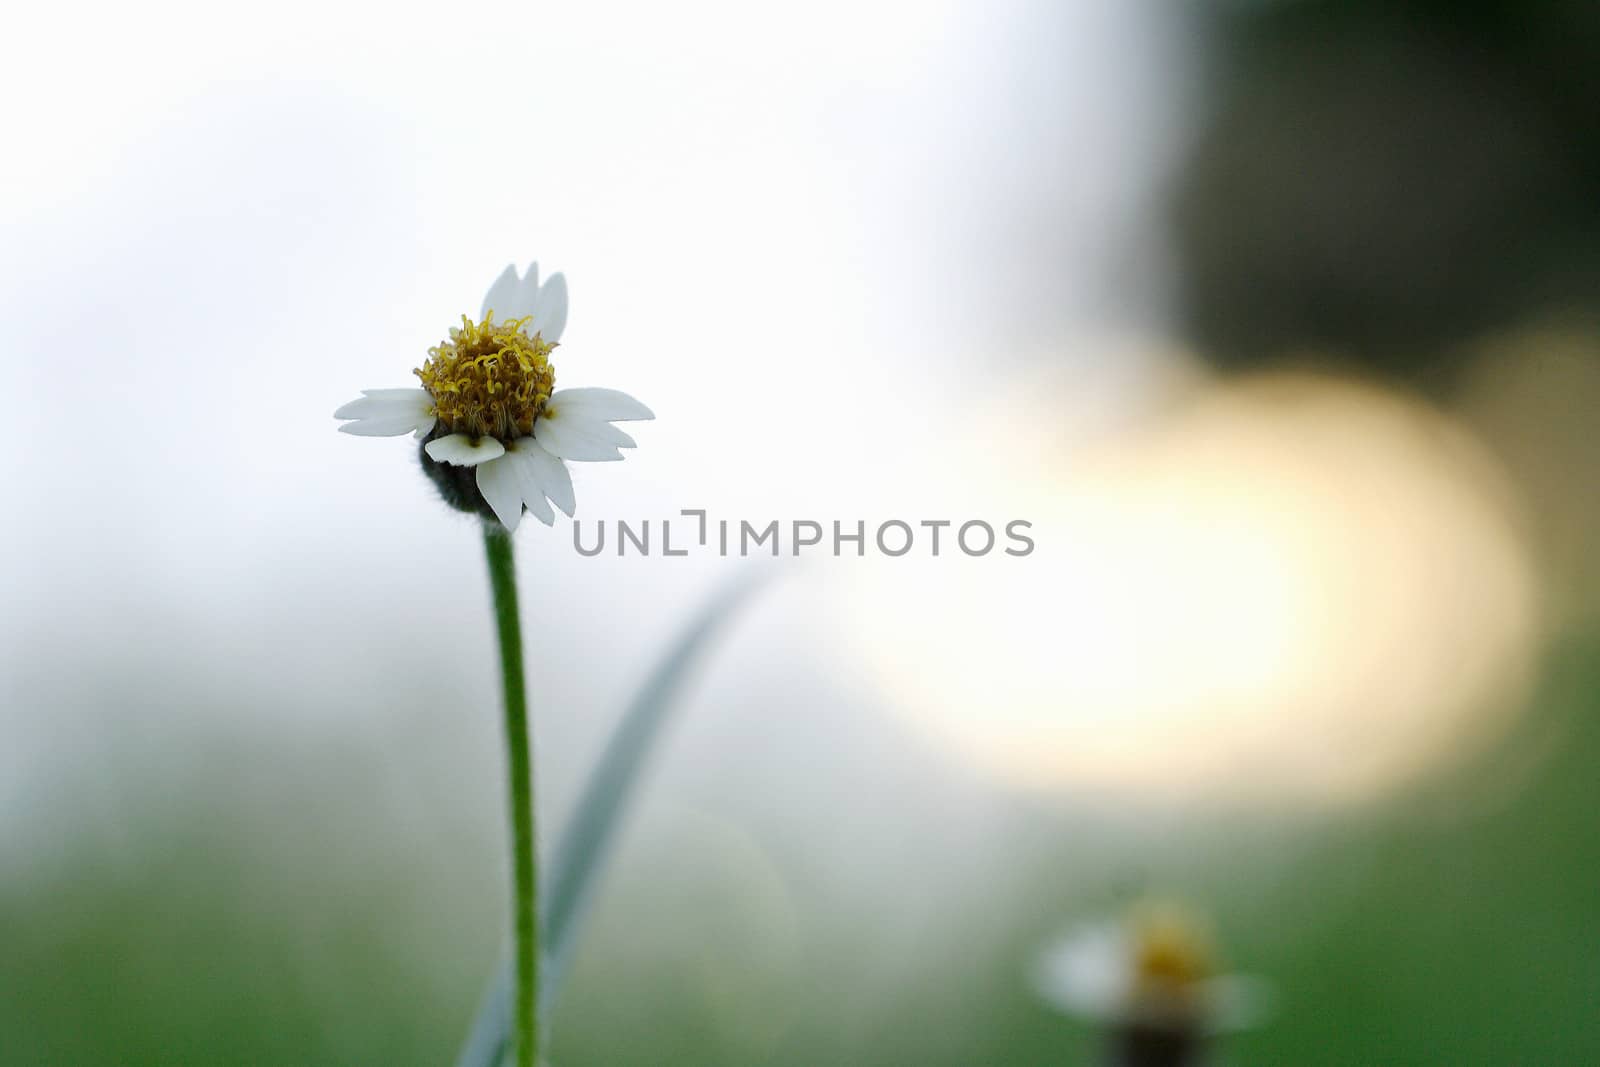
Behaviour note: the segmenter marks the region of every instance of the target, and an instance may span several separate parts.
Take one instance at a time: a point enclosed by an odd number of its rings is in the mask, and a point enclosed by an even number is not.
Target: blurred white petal
[[[529,264],[527,270],[518,284],[508,306],[514,309],[514,313],[502,316],[502,321],[514,318],[520,318],[535,314],[538,308],[539,280],[538,262],[534,261]]]
[[[568,297],[567,284],[563,274],[557,272],[538,290],[536,300],[531,303],[530,310],[534,317],[529,329],[541,335],[544,340],[553,343],[559,342],[565,327],[568,311]]]
[[[1204,996],[1207,1007],[1207,1029],[1219,1033],[1249,1029],[1259,1025],[1273,1014],[1278,997],[1272,983],[1256,976],[1231,974],[1212,978],[1204,984]]]
[[[518,317],[512,312],[519,283],[516,269],[513,263],[508,265],[491,286],[486,294],[480,310],[480,320],[486,317],[492,309],[499,322]]]
[[[1035,970],[1035,988],[1042,998],[1066,1013],[1094,1019],[1116,1018],[1126,1010],[1133,983],[1132,962],[1133,947],[1124,927],[1117,922],[1103,922],[1082,927],[1057,942],[1041,955]]]

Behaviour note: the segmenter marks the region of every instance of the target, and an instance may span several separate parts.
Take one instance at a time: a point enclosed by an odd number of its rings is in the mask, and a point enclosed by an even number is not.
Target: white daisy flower
[[[1070,931],[1047,948],[1038,959],[1033,976],[1035,989],[1044,1000],[1063,1012],[1117,1028],[1134,1027],[1205,1036],[1258,1026],[1270,1012],[1271,988],[1264,980],[1245,975],[1217,973],[1215,953],[1206,926],[1184,910],[1170,905],[1147,905],[1125,919],[1087,923]]]
[[[476,322],[465,316],[444,342],[428,350],[428,359],[415,372],[423,387],[368,390],[335,412],[342,432],[365,436],[397,436],[410,433],[423,441],[423,466],[452,505],[497,520],[514,532],[525,509],[548,526],[554,522],[552,504],[571,517],[576,501],[566,461],[620,461],[622,448],[635,448],[635,441],[612,423],[655,418],[646,406],[623,392],[600,388],[554,389],[554,370],[548,358],[559,342],[567,317],[567,287],[559,272],[540,285],[536,262],[523,277],[509,265],[489,289]]]

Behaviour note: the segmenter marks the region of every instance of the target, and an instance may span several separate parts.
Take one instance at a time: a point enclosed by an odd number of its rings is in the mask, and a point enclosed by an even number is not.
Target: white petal
[[[510,305],[515,309],[515,314],[505,316],[502,318],[519,318],[535,314],[538,306],[539,278],[538,262],[530,263],[526,273],[518,285]]]
[[[487,316],[491,310],[495,312],[498,321],[518,317],[510,312],[516,302],[516,293],[519,286],[518,276],[514,264],[509,264],[491,286],[487,292],[480,310],[480,320]]]
[[[420,427],[416,417],[408,415],[362,419],[346,422],[338,427],[339,431],[358,436],[399,436],[415,432]],[[429,416],[425,420],[430,429],[434,417]]]
[[[435,439],[424,446],[427,453],[434,461],[464,466],[472,466],[499,458],[505,451],[504,446],[495,438],[486,436],[475,439],[465,434],[458,433]]]
[[[532,306],[533,321],[530,325],[533,332],[540,334],[544,340],[553,343],[559,342],[565,327],[568,313],[568,290],[564,275],[557,272],[537,291],[537,297]]]
[[[362,397],[341,406],[333,415],[338,419],[351,419],[386,416],[396,416],[411,413],[423,416],[432,408],[432,398],[425,389],[415,388],[398,389],[364,390]]]
[[[414,434],[416,439],[421,440],[425,438],[432,429],[437,420],[435,416],[429,415],[425,421],[417,425]]]
[[[1115,1018],[1125,1010],[1132,985],[1130,953],[1126,930],[1117,923],[1103,923],[1080,928],[1058,942],[1039,958],[1034,977],[1035,988],[1043,998],[1058,1008],[1072,1014],[1098,1019]]]
[[[621,460],[620,447],[634,447],[634,442],[628,435],[607,422],[568,410],[563,406],[550,403],[534,424],[534,438],[551,454],[567,460],[590,461]]]
[[[478,464],[476,472],[476,484],[483,497],[508,531],[514,532],[520,522],[523,510],[523,501],[519,474],[514,463],[508,456],[501,457]]]
[[[368,389],[362,390],[363,397],[387,401],[431,402],[431,398],[426,389],[419,387],[399,387],[394,388]]]
[[[573,411],[608,422],[625,421],[654,420],[655,416],[649,408],[626,393],[613,389],[589,387],[558,390],[551,396],[550,403],[560,405],[563,410]]]
[[[553,526],[555,515],[548,502],[541,493],[534,492],[524,500],[529,512],[546,526]]]
[[[533,515],[548,527],[554,524],[554,513],[546,499],[544,488],[536,470],[527,462],[531,455],[544,451],[530,438],[523,438],[513,444],[525,442],[515,455],[509,457],[516,465],[524,503]]]
[[[338,428],[343,432],[366,436],[394,436],[415,431],[419,437],[424,436],[436,421],[433,411],[433,400],[425,389],[398,389],[366,390],[361,398],[341,406],[334,414],[335,419],[355,420]]]
[[[514,444],[518,462],[524,466],[543,494],[570,518],[575,512],[575,495],[570,473],[562,460],[544,449],[535,439],[520,438]]]

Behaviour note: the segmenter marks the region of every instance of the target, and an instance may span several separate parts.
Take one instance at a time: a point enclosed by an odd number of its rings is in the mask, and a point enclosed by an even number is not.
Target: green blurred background
[[[822,857],[786,848],[780,827],[683,810],[646,816],[601,897],[556,1025],[555,1062],[625,1064],[1074,1063],[1087,1061],[1093,1035],[1041,1006],[1026,983],[1029,959],[1066,918],[1117,908],[1132,891],[1153,884],[1211,908],[1231,961],[1274,980],[1282,1006],[1271,1023],[1228,1041],[1230,1063],[1587,1063],[1600,1045],[1591,1010],[1600,989],[1594,953],[1596,844],[1593,767],[1600,748],[1600,664],[1594,639],[1566,641],[1549,656],[1535,709],[1494,755],[1359,817],[1172,821],[1158,831],[1121,835],[1013,796],[990,810],[1016,857],[980,906],[929,909],[914,885],[897,885],[893,902],[841,885]],[[143,763],[57,787],[78,799],[97,794],[97,812],[72,804],[74,827],[38,847],[34,866],[8,876],[2,903],[5,1056],[11,1063],[440,1063],[452,1059],[497,946],[494,904],[503,895],[492,783],[474,784],[476,819],[432,813],[426,799],[450,791],[434,760],[394,763],[356,740],[315,753],[204,746],[204,763],[142,775]],[[930,880],[967,878],[960,853],[925,868]],[[386,804],[400,789],[423,798]],[[1508,781],[1506,761],[1527,765]]]

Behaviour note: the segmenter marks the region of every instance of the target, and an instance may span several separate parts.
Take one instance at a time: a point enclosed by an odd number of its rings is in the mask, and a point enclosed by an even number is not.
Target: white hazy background
[[[99,749],[138,742],[146,759],[181,762],[201,737],[234,730],[288,752],[355,735],[398,753],[411,732],[469,736],[475,795],[493,796],[497,749],[486,596],[474,529],[436,503],[406,441],[337,437],[331,411],[362,388],[398,385],[508,260],[566,272],[574,295],[558,382],[623,387],[658,411],[627,463],[577,469],[581,518],[647,518],[699,506],[728,518],[889,518],[880,494],[980,398],[1071,330],[1160,319],[1160,255],[1146,211],[1180,111],[1178,27],[1155,4],[850,4],[816,5],[351,5],[26,7],[11,16],[17,49],[0,72],[11,161],[0,176],[5,377],[13,400],[5,459],[4,590],[3,846],[57,818],[55,783]],[[547,791],[561,795],[673,626],[735,566],[731,561],[580,559],[565,528],[527,528],[519,543]],[[802,678],[814,699],[848,687],[849,656],[822,666],[832,624],[771,606],[712,668],[712,692],[770,695],[768,670]],[[864,714],[743,706],[731,730],[754,749],[716,758],[772,763],[793,745],[762,745],[772,730],[848,750],[828,732]],[[907,520],[961,512],[958,494]]]

